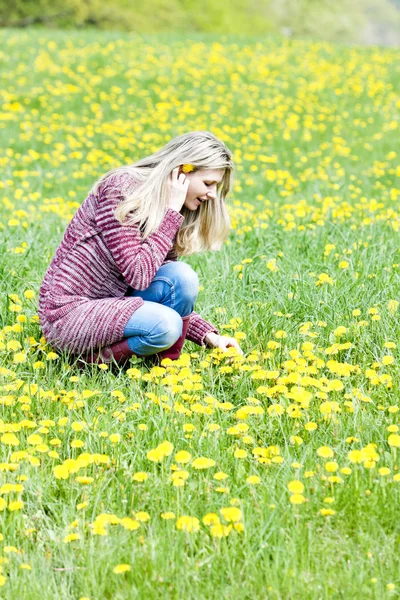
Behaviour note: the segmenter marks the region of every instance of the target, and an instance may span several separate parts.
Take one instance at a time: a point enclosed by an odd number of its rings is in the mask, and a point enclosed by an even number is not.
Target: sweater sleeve
[[[163,264],[165,264],[169,262],[176,262],[178,257],[178,255],[174,247],[172,250],[170,250],[165,259]]]
[[[96,222],[106,245],[110,251],[117,267],[123,276],[126,283],[136,290],[144,290],[148,288],[157,271],[164,261],[172,248],[176,234],[184,219],[183,215],[171,209],[167,209],[159,228],[143,241],[139,225],[123,225],[114,216],[115,209],[124,196],[124,192],[132,183],[132,177],[128,174],[108,178],[99,189]]]
[[[219,330],[213,325],[209,322],[203,319],[200,315],[193,311],[190,316],[189,324],[186,335],[186,339],[204,347],[206,346],[204,339],[207,333],[212,332],[219,334]]]

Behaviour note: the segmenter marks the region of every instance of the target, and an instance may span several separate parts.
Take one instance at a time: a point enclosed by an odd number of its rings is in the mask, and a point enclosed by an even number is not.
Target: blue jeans
[[[124,338],[128,338],[128,345],[133,352],[140,356],[148,356],[169,348],[178,340],[182,333],[182,317],[189,315],[193,310],[197,298],[199,285],[198,277],[194,270],[186,263],[173,261],[160,267],[149,286],[146,290],[140,291],[129,288],[126,295],[143,298],[144,303],[130,318],[124,329]]]

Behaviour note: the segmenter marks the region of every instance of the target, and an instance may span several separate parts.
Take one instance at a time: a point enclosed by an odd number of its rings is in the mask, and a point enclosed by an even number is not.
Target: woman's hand
[[[243,355],[243,352],[238,343],[236,339],[231,337],[219,335],[213,332],[211,332],[206,335],[204,339],[206,343],[215,348],[220,348],[225,351],[230,347],[235,347],[239,352],[239,353]]]
[[[180,172],[180,167],[176,167],[172,172],[170,176],[170,189],[169,208],[174,210],[178,212],[180,211],[186,199],[187,192],[189,185],[189,178],[182,172]]]

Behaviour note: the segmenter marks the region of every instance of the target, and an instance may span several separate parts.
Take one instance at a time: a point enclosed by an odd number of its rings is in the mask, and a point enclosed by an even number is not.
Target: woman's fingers
[[[181,172],[179,172],[180,168],[181,167],[176,167],[172,172],[172,180],[180,183],[183,184],[187,182],[188,184],[188,178],[187,178],[185,173]]]
[[[234,338],[225,337],[221,336],[219,342],[219,347],[224,350],[225,350],[230,347],[235,347],[239,352],[239,353],[243,354],[243,352],[238,343],[236,339]]]

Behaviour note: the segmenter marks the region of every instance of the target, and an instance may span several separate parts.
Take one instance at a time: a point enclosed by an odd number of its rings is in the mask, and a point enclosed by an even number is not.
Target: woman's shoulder
[[[97,189],[97,195],[99,198],[111,194],[124,195],[138,186],[139,183],[137,178],[133,172],[127,169],[125,170],[120,170],[114,173],[111,173],[103,178]]]

